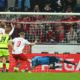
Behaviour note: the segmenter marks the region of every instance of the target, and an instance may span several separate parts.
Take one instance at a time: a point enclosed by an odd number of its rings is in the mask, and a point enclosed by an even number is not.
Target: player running
[[[13,43],[12,48],[13,48],[12,53],[13,58],[15,59],[16,65],[14,68],[14,71],[19,71],[19,69],[21,65],[20,61],[19,63],[18,60],[29,61],[29,58],[28,60],[23,51],[23,50],[26,45],[35,45],[36,44],[36,40],[34,43],[30,43],[29,41],[25,39],[25,34],[26,33],[22,32],[20,33],[20,37],[18,37],[14,38],[11,42]]]
[[[8,42],[10,38],[10,37],[12,34],[14,30],[14,26],[12,24],[8,24],[4,23],[4,27],[3,25],[5,32],[4,30],[4,34],[3,31],[0,35],[0,67],[2,71],[3,72],[4,72],[8,71],[9,67],[9,55],[8,46]]]
[[[36,66],[41,65],[49,65],[49,69],[55,69],[60,67],[62,66],[56,66],[55,63],[59,63],[60,62],[69,64],[76,65],[76,64],[69,61],[65,60],[64,59],[53,56],[35,56],[37,57],[33,57],[31,61],[32,64],[31,69],[31,70],[35,68]]]

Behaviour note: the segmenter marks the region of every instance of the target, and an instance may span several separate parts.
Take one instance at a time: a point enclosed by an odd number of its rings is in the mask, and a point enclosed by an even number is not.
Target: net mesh
[[[52,15],[48,14],[50,15],[46,14],[47,15],[41,14],[32,14],[34,15],[30,14],[0,14],[0,21],[3,21],[7,23],[13,23],[16,27],[16,28],[12,36],[12,38],[19,36],[20,31],[21,32],[25,32],[26,34],[26,39],[27,39],[32,42],[34,42],[37,38],[39,44],[40,43],[47,43],[51,44],[49,43],[53,44],[51,43],[58,44],[76,44],[80,43],[80,37],[79,39],[80,35],[80,16],[78,15],[62,15],[64,14],[60,15],[62,14],[58,15],[59,14],[55,15],[57,14],[54,15],[50,14]]]

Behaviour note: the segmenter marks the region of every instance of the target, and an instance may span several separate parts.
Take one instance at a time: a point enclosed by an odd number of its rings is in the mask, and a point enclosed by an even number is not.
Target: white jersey
[[[27,40],[23,38],[19,37],[18,38],[14,38],[12,41],[14,44],[12,54],[21,54],[26,44],[30,44],[31,43]]]
[[[0,34],[5,34],[5,29],[1,28],[0,29]]]

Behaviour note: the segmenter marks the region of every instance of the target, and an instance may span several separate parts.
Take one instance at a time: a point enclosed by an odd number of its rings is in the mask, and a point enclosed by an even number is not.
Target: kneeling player
[[[75,65],[76,64],[69,61],[65,60],[64,59],[53,56],[42,56],[44,57],[40,56],[37,56],[32,58],[32,63],[31,70],[37,66],[40,65],[49,65],[49,69],[55,69],[60,67],[62,66],[56,66],[55,63],[63,62],[64,63]]]

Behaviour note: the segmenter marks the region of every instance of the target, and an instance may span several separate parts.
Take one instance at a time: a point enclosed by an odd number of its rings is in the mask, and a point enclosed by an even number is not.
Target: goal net
[[[26,34],[26,39],[27,39],[32,42],[36,40],[37,38],[38,43],[42,43],[42,44],[44,43],[49,44],[47,43],[52,44],[52,43],[55,44],[79,44],[80,42],[80,15],[75,13],[23,13],[7,12],[8,13],[2,12],[4,13],[0,13],[0,21],[3,21],[7,23],[13,23],[15,26],[15,30],[12,36],[12,38],[17,37],[20,32],[25,32]]]
[[[14,31],[11,37],[13,38],[18,37],[20,32],[25,32],[26,36],[24,37],[27,39],[31,42],[34,42],[36,40],[39,42],[36,44],[40,44],[42,45],[47,44],[46,49],[44,45],[42,48],[40,48],[40,45],[38,49],[34,47],[33,46],[35,52],[32,53],[38,53],[39,50],[42,49],[42,52],[44,49],[44,52],[54,53],[59,51],[59,53],[70,52],[71,50],[71,54],[74,50],[75,53],[79,52],[80,54],[80,50],[79,46],[75,47],[77,46],[74,47],[74,43],[75,44],[77,45],[80,44],[80,14],[76,13],[24,13],[20,12],[22,13],[8,12],[2,12],[4,13],[0,13],[0,25],[1,27],[3,22],[4,23],[7,25],[11,26],[12,23],[15,27]],[[34,71],[39,72],[45,71],[48,72],[50,71],[53,72],[53,70],[49,70],[47,65],[39,66],[32,71],[36,72]],[[14,60],[11,55],[10,58],[10,68],[11,72],[14,65]],[[71,45],[73,45],[73,46],[69,47],[65,48],[65,50],[63,45],[61,49],[61,46],[58,47],[56,46],[55,45],[59,44],[57,45],[59,45],[63,44],[62,45],[66,44]],[[29,46],[30,47],[25,47],[27,48],[23,50],[27,50],[27,53],[31,53],[31,47]],[[28,57],[33,57],[33,56],[29,54]],[[61,56],[65,58],[67,56]],[[55,46],[51,46],[53,43],[54,45]],[[52,52],[49,52],[49,48],[50,50]],[[68,50],[66,49],[68,48]],[[48,55],[50,55],[49,53]],[[69,48],[70,47],[70,50]],[[37,57],[37,54],[36,55]]]

